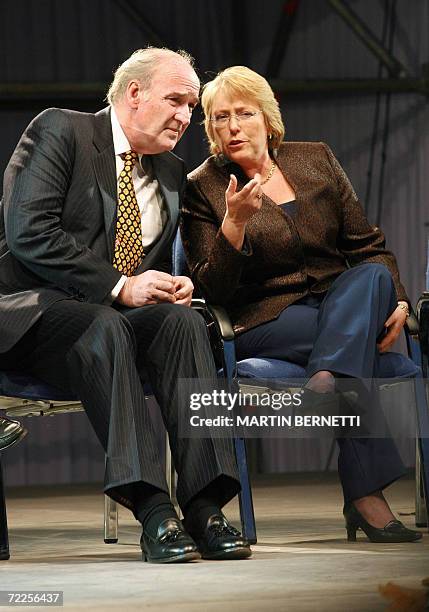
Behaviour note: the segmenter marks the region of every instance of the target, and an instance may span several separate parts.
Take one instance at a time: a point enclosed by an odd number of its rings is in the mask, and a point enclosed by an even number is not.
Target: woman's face
[[[267,136],[267,130],[263,113],[250,99],[219,91],[214,98],[211,115],[211,119],[218,119],[212,123],[215,140],[221,152],[233,162],[245,167],[263,160],[268,153]]]

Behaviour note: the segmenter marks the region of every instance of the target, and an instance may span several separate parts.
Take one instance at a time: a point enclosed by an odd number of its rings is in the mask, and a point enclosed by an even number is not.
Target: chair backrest
[[[180,232],[178,229],[173,245],[173,251],[172,255],[173,263],[172,262],[173,270],[173,275],[178,276],[190,276],[190,273],[182,243]]]
[[[426,277],[426,291],[429,291],[429,237],[428,235],[427,248],[427,260]]]

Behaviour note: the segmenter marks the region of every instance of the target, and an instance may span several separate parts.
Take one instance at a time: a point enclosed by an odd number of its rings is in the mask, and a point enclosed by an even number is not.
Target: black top
[[[284,211],[292,217],[294,217],[296,212],[296,200],[293,200],[288,202],[280,204],[279,205]]]

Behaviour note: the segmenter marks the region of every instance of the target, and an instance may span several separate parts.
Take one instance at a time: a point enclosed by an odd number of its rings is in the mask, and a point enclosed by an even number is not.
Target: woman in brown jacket
[[[383,233],[369,224],[349,180],[327,145],[320,143],[283,142],[284,128],[277,102],[269,85],[263,77],[242,65],[225,70],[205,86],[202,96],[206,131],[213,155],[190,174],[183,210],[182,235],[194,282],[211,302],[224,305],[230,314],[236,336],[235,344],[238,359],[260,356],[286,360],[305,366],[308,379],[306,389],[310,394],[335,392],[336,377],[371,379],[380,375],[380,354],[388,349],[398,337],[408,315],[408,299],[400,281],[395,258],[386,248]],[[349,539],[354,539],[357,528],[362,528],[372,542],[400,542],[420,539],[421,533],[408,529],[394,517],[381,491],[405,472],[394,442],[388,438],[338,438],[340,448],[339,471],[345,499],[344,512]]]

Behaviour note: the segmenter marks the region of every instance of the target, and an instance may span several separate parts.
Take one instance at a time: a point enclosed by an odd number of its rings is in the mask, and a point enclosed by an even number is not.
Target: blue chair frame
[[[221,340],[226,375],[229,380],[236,379],[245,383],[247,387],[252,386],[252,380],[261,379],[266,381],[270,378],[275,379],[282,379],[292,384],[294,379],[301,380],[306,377],[304,369],[292,364],[273,359],[256,360],[248,359],[237,362],[234,343],[234,334],[230,320],[224,308],[217,306],[207,305],[216,321]],[[416,499],[423,500],[426,509],[424,522],[420,521],[419,526],[428,527],[429,505],[429,414],[426,391],[422,371],[422,355],[419,340],[419,324],[413,312],[407,320],[405,328],[405,335],[409,357],[418,371],[413,377],[414,382],[417,423],[417,446],[420,463],[416,469],[421,471],[418,475],[418,482],[421,490]],[[428,320],[427,326],[429,327],[429,292],[425,304]],[[259,369],[258,361],[263,364],[263,370]],[[270,375],[270,370],[275,373]]]
[[[422,379],[419,392],[421,397],[428,398],[428,390],[427,386],[429,375],[428,359],[429,357],[429,291],[424,291],[418,301],[416,311],[418,322],[413,335],[413,342],[409,349],[414,352],[416,360],[420,357],[422,366]],[[428,469],[429,443],[429,424],[428,426],[429,416],[421,424],[421,430],[426,432],[425,436],[420,435],[419,445],[420,455],[426,463],[426,469],[421,468],[421,485],[420,498],[425,496],[426,502],[425,513],[420,514],[420,523],[424,522],[429,522],[429,506],[428,502],[429,492],[429,485],[427,473]]]

